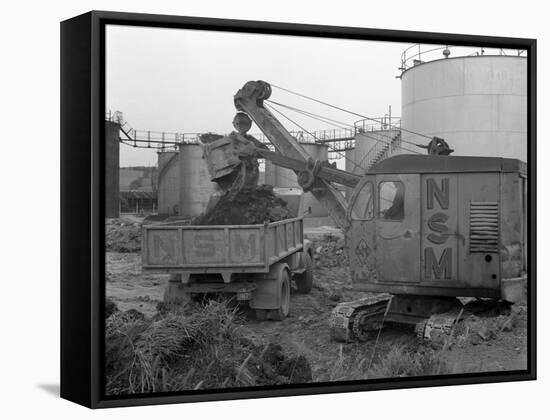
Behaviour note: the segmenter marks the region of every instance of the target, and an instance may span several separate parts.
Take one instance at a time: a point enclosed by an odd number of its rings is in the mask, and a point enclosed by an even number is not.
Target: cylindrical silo
[[[165,216],[174,216],[179,215],[180,197],[180,187],[181,179],[180,174],[179,153],[176,151],[164,151],[158,153],[158,161],[157,190],[158,214]]]
[[[266,173],[264,168],[264,170],[260,169],[258,179],[258,185],[261,185],[266,184]]]
[[[275,172],[277,167],[271,161],[267,160],[265,162],[265,172],[264,179],[265,179],[264,183],[267,184],[271,185],[275,187],[275,182],[276,176]]]
[[[328,210],[320,203],[317,200],[310,192],[305,192],[302,197],[300,213],[305,217],[324,217],[328,216]],[[326,161],[328,160],[328,146],[325,144],[303,143],[302,146],[308,154],[310,156],[315,160]],[[295,180],[297,176],[293,173]]]
[[[110,121],[105,121],[105,217],[110,218],[115,218],[119,217],[119,169],[119,128],[120,128],[118,123]]]
[[[401,130],[397,127],[394,129],[390,129],[367,131],[355,134],[355,148],[353,154],[353,163],[350,162],[350,169],[353,168],[352,172],[359,174],[363,174],[379,161],[391,156],[401,153],[399,135]]]
[[[265,169],[265,183],[275,187],[277,194],[287,197],[291,200],[295,200],[297,194],[302,194],[299,206],[299,213],[304,215],[304,217],[324,217],[328,216],[328,212],[315,198],[311,193],[307,193],[303,194],[301,189],[298,184],[297,176],[292,170],[277,166],[268,160],[266,160]],[[324,161],[328,160],[328,147],[326,144],[312,143],[301,143],[301,145],[309,155],[315,160],[319,160]]]
[[[292,170],[278,166],[269,161],[266,161],[265,169],[266,167],[265,182],[268,184],[281,188],[299,188],[296,174]]]
[[[455,151],[452,155],[489,156],[515,158],[527,161],[527,62],[526,57],[498,55],[482,55],[477,56],[454,57],[421,63],[406,70],[402,75],[402,128],[419,133],[444,138]],[[407,131],[402,131],[403,147],[409,142],[427,144],[429,139]]]
[[[196,144],[185,144],[180,147],[179,155],[180,171],[180,202],[179,211],[181,216],[188,217],[193,217],[201,215],[205,210],[211,196],[217,189],[217,184],[210,182],[209,174],[205,160],[204,160],[201,146]]]
[[[400,137],[400,131],[398,126],[393,127],[389,127],[384,129],[366,130],[362,132],[357,132],[355,136],[355,145],[354,149],[346,151],[345,166],[346,171],[360,175],[364,175],[373,166],[380,161],[391,156],[402,153]],[[349,199],[353,190],[352,188],[346,188],[346,196]]]
[[[355,164],[355,149],[350,149],[345,151],[345,171],[356,174],[363,173],[358,165]],[[346,199],[349,200],[351,196],[353,189],[346,186],[345,193]]]

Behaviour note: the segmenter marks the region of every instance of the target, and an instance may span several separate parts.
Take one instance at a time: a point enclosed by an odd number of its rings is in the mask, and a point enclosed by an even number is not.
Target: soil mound
[[[149,320],[137,311],[115,312],[106,321],[106,363],[107,395],[205,389],[214,389],[312,382],[312,372],[310,364],[303,355],[294,356],[284,351],[280,344],[267,344],[253,341],[242,333],[240,315],[226,302],[210,302],[203,306],[194,304],[169,307]]]
[[[241,191],[232,201],[227,194],[222,195],[216,205],[204,215],[197,220],[194,224],[201,225],[239,225],[262,224],[265,222],[273,222],[287,219],[292,217],[291,211],[287,207],[287,202],[273,193],[273,187],[269,185],[257,186],[253,191]]]
[[[116,303],[115,303],[110,299],[107,296],[105,299],[105,318],[107,318],[109,317],[118,310]]]
[[[106,251],[117,252],[141,252],[142,228],[140,223],[117,220],[116,219],[106,223],[106,235],[105,239]]]

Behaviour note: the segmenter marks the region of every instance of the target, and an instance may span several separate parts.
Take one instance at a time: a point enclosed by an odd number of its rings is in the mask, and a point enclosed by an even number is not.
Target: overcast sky
[[[401,93],[400,80],[396,78],[402,52],[409,44],[218,32],[120,26],[107,26],[106,109],[122,111],[126,120],[134,129],[171,132],[216,132],[224,134],[232,130],[231,122],[235,113],[232,96],[249,80],[262,80],[368,116],[376,117],[383,116],[391,104],[393,115],[399,116]],[[302,99],[278,89],[273,89],[272,100],[303,109],[351,124],[360,118]],[[155,165],[157,156],[152,150],[134,149],[121,144],[120,166]],[[287,111],[288,115],[309,130],[315,130],[334,127]],[[290,130],[298,129],[280,117],[281,122]],[[250,133],[259,132],[255,125]]]

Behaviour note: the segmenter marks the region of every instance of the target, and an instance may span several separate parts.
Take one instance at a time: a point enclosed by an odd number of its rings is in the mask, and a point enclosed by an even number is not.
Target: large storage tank
[[[180,197],[180,185],[181,179],[180,174],[179,153],[175,151],[158,152],[158,161],[157,168],[158,172],[157,179],[157,190],[158,214],[165,216],[174,216],[179,215]]]
[[[284,188],[299,188],[296,174],[292,170],[275,165],[271,161],[267,160],[265,164],[265,183],[271,185],[275,187]]]
[[[180,199],[179,212],[181,216],[188,217],[193,217],[198,216],[204,212],[211,196],[217,189],[217,184],[210,182],[209,174],[205,160],[204,160],[201,146],[196,144],[186,144],[180,146],[179,156],[180,170]]]
[[[369,131],[362,133],[358,132],[355,136],[355,146],[353,153],[349,153],[352,160],[346,159],[346,170],[350,170],[354,173],[363,174],[376,163],[381,160],[390,156],[401,153],[401,144],[399,136],[400,132],[399,126],[394,129],[388,128],[389,129]]]
[[[527,62],[526,57],[498,55],[471,56],[443,58],[438,60],[420,63],[406,70],[402,75],[402,127],[415,132],[444,138],[455,151],[453,155],[494,156],[520,159],[526,162],[527,156]],[[403,141],[427,144],[430,140],[403,130]]]
[[[119,153],[119,124],[111,121],[105,121],[105,201],[105,217],[110,218],[115,218],[119,217]]]
[[[365,173],[366,171],[357,164],[355,160],[355,148],[345,151],[345,171],[360,175]],[[345,192],[345,196],[348,201],[351,196],[353,189],[349,187],[346,187]]]
[[[265,166],[265,162],[262,169],[262,167],[261,166],[259,173],[258,181],[258,185],[262,185],[266,183],[266,177]]]
[[[266,161],[265,168],[265,183],[273,185],[277,194],[290,196],[296,196],[296,194],[302,194],[299,207],[300,213],[305,217],[324,217],[328,216],[328,212],[315,198],[311,193],[303,193],[298,184],[297,175],[291,170],[274,165],[271,161]],[[328,160],[328,147],[326,144],[314,143],[301,143],[301,145],[309,155],[315,160],[319,160],[324,161]]]

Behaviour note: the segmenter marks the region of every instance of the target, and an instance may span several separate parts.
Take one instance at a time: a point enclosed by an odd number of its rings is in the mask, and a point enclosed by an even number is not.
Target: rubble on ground
[[[323,267],[327,268],[345,265],[345,266],[349,265],[349,261],[345,246],[345,241],[343,237],[330,234],[326,234],[318,238],[311,238],[314,252],[314,262],[317,267]]]
[[[492,342],[502,337],[502,333],[509,333],[513,332],[518,328],[526,328],[526,313],[525,308],[518,305],[510,305],[503,302],[499,302],[491,300],[475,300],[465,306],[459,321],[453,324],[450,330],[446,331],[431,331],[429,340],[425,342],[433,349],[437,350],[454,348],[454,346],[463,347],[467,345],[471,345],[476,346],[482,344],[492,345]]]
[[[142,230],[141,222],[132,222],[121,219],[108,219],[106,222],[105,245],[106,251],[115,252],[141,252]]]
[[[512,332],[518,327],[526,327],[526,315],[525,308],[514,305],[507,308],[498,308],[499,313],[489,312],[478,314],[469,313],[457,326],[457,335],[459,343],[466,340],[473,345],[478,345],[482,343],[489,343],[499,337],[502,332]]]

